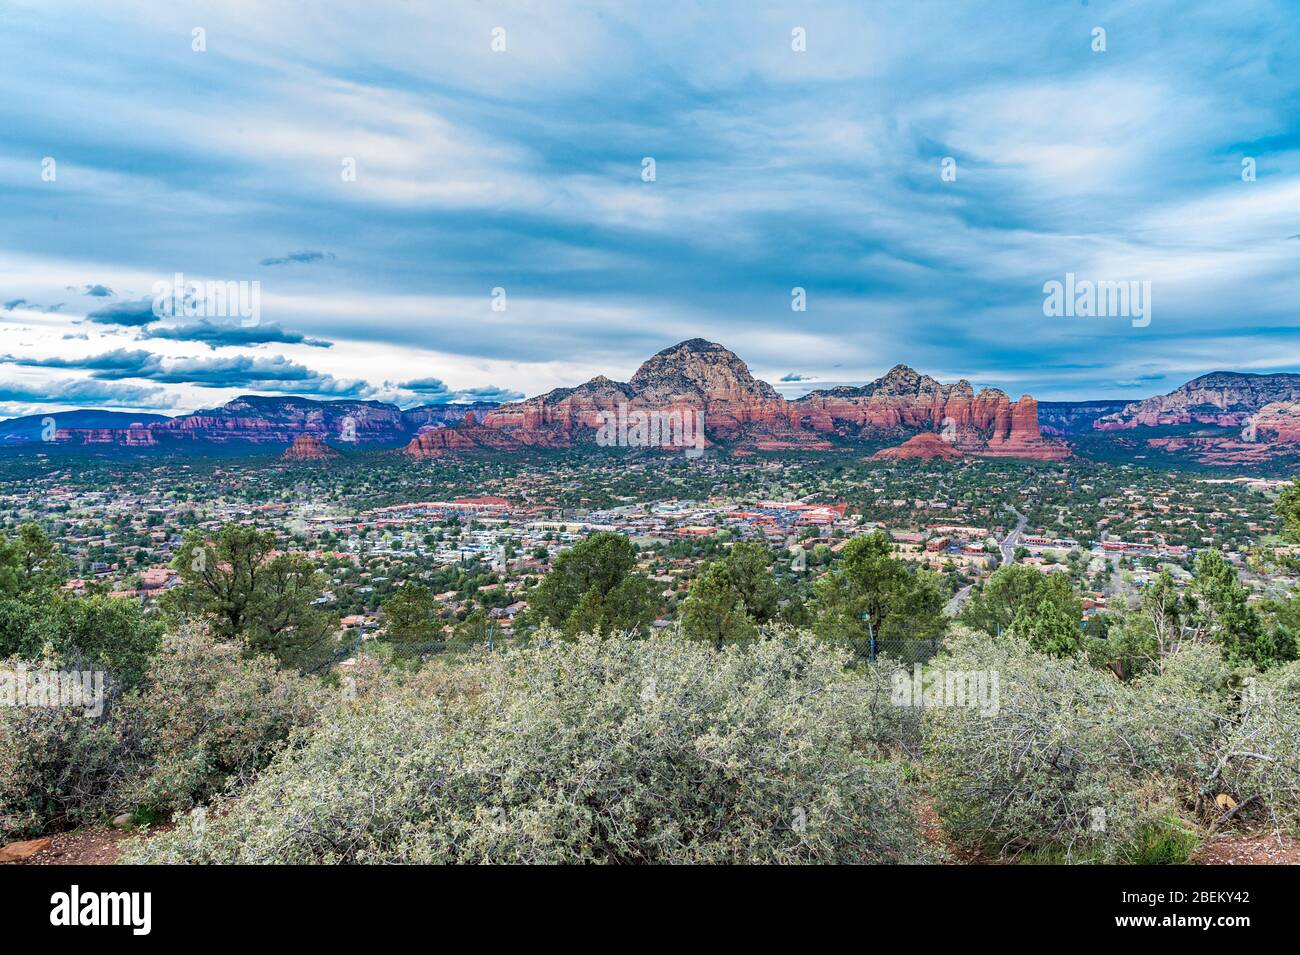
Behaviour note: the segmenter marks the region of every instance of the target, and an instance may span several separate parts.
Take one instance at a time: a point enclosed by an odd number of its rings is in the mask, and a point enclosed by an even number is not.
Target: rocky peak
[[[781,401],[780,396],[770,384],[754,378],[745,363],[736,355],[721,345],[697,338],[682,342],[658,353],[642,364],[629,383],[638,396],[644,400],[669,403],[676,401]]]

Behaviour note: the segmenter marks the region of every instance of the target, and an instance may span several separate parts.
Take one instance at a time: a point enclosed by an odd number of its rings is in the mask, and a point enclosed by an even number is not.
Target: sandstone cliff
[[[576,388],[558,389],[526,401],[503,405],[487,414],[484,426],[506,432],[521,443],[559,448],[598,442],[601,425],[611,415],[640,410],[702,416],[707,445],[723,444],[735,451],[800,449],[826,450],[840,444],[892,436],[904,439],[919,431],[941,434],[953,450],[976,455],[1056,459],[1069,456],[1063,443],[1043,438],[1038,426],[1036,401],[1027,395],[1013,404],[1004,392],[986,388],[976,394],[968,381],[946,385],[901,364],[876,381],[857,388],[843,387],[813,393],[795,401],[784,400],[771,385],[753,377],[745,363],[722,345],[695,338],[661,351],[641,365],[628,383],[599,376]]]
[[[302,434],[295,438],[292,444],[282,455],[282,460],[302,462],[330,460],[339,457],[338,452],[310,434]]]
[[[1104,431],[1122,430],[1145,426],[1201,424],[1223,427],[1243,427],[1251,416],[1269,404],[1300,402],[1300,374],[1263,375],[1225,372],[1214,372],[1191,380],[1168,394],[1128,404],[1121,411],[1101,417],[1094,424],[1094,428]]]

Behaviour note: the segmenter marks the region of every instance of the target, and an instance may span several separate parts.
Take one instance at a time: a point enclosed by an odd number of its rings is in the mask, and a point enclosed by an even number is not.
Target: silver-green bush
[[[216,642],[206,633],[187,631],[167,637],[138,688],[123,696],[110,695],[101,714],[92,717],[79,707],[0,706],[0,837],[14,837],[89,823],[112,813],[143,808],[163,813],[188,808],[246,781],[267,764],[295,728],[313,722],[326,695],[316,684],[293,673],[279,670],[268,657],[246,657],[237,645]],[[9,661],[10,668],[57,669],[56,661]]]
[[[1147,824],[1169,810],[1170,793],[1191,789],[1203,768],[1219,723],[1213,708],[1180,679],[1172,677],[1143,688],[1127,687],[1108,673],[1075,661],[1044,656],[1023,642],[966,631],[955,634],[937,667],[997,673],[1000,690],[999,707],[990,715],[968,706],[926,707],[927,776],[947,833],[959,842],[1011,855],[1030,849],[1070,861],[1117,861]]]
[[[1243,689],[1240,716],[1220,746],[1216,767],[1225,788],[1233,793],[1244,811],[1247,802],[1264,810],[1279,827],[1300,829],[1300,661],[1289,664],[1266,671]]]
[[[724,650],[670,638],[639,640],[586,638],[475,658],[457,677],[473,689],[440,697],[423,696],[417,686],[377,691],[329,714],[304,745],[286,750],[226,814],[135,845],[125,857],[130,862],[265,863],[505,862],[509,863],[916,862],[927,856],[911,812],[913,796],[897,764],[883,757],[892,731],[876,722],[879,693],[862,676],[846,669],[847,655],[807,637],[788,636]]]
[[[278,669],[274,660],[266,656],[247,656],[237,644],[216,641],[204,631],[186,632],[165,638],[160,654],[151,661],[141,691],[124,701],[117,714],[126,732],[139,741],[140,765],[121,793],[121,800],[131,807],[142,806],[161,811],[183,810],[208,800],[231,785],[249,781],[287,740],[294,728],[313,723],[327,694],[314,683],[291,671]]]

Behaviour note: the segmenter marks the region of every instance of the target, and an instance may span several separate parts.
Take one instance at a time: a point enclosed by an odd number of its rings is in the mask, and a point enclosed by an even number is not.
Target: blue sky
[[[625,380],[650,353],[696,335],[726,344],[787,395],[875,378],[896,363],[1046,399],[1150,396],[1210,370],[1300,371],[1300,6],[1293,2],[762,3],[371,2],[70,3],[0,3],[0,414],[92,406],[178,411],[212,406],[242,392],[381,398],[405,404],[536,393],[603,373]],[[179,271],[195,280],[260,282],[261,322],[153,320],[151,288]],[[1152,321],[1043,316],[1043,284],[1069,273],[1096,281],[1151,281]],[[790,310],[793,287],[806,288],[807,311]],[[940,179],[943,157],[956,160],[956,182]],[[1242,158],[1255,160],[1256,180],[1242,181]],[[655,158],[655,181],[642,181],[643,158]],[[1105,28],[1106,51],[1094,51],[1093,28]],[[344,158],[356,160],[355,182],[340,175]],[[506,310],[492,310],[494,288],[505,289]],[[504,29],[506,51],[492,50],[493,29]],[[806,51],[792,50],[793,29],[805,31]]]

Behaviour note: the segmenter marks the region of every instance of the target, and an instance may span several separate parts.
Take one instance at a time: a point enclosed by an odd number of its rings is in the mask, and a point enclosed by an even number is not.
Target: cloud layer
[[[11,4],[1,36],[0,160],[0,319],[12,368],[35,411],[69,397],[64,381],[116,381],[182,411],[243,390],[421,400],[538,392],[603,373],[626,379],[645,356],[698,334],[726,344],[787,394],[875,377],[896,363],[1045,398],[1144,397],[1211,370],[1300,371],[1295,305],[1300,294],[1300,34],[1285,0],[955,4],[942,0],[773,7],[740,1],[619,4],[617,13],[566,0],[424,5],[318,3],[309,20],[281,5],[193,6],[131,0],[106,8],[33,0]],[[1043,284],[1070,274],[1102,281],[1151,281],[1152,323],[1043,316]],[[262,320],[157,320],[151,288],[179,271],[196,280],[260,283]],[[491,48],[496,27],[505,30],[505,51]]]

